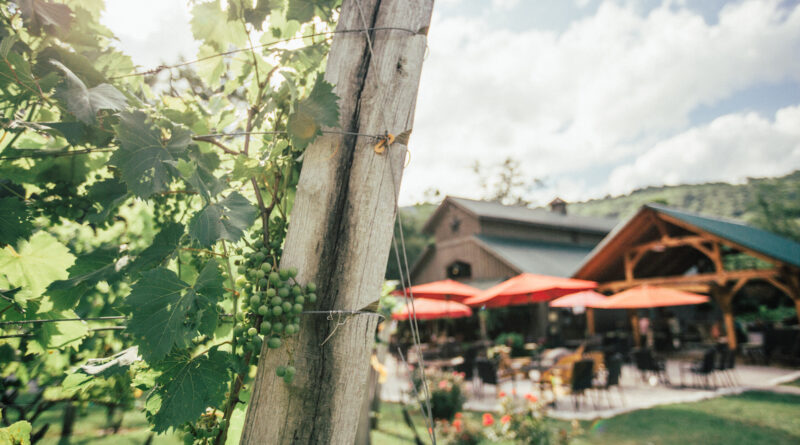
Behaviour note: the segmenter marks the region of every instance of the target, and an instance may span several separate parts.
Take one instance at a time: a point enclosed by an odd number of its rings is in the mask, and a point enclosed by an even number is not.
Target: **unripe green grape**
[[[267,335],[271,333],[272,327],[271,323],[267,321],[265,321],[261,323],[260,328],[260,333],[263,335]]]
[[[270,311],[269,307],[265,305],[262,305],[258,307],[258,311],[259,315],[264,316]]]
[[[258,286],[262,288],[266,288],[268,284],[268,280],[265,278],[260,278],[258,281]]]
[[[243,275],[245,274],[247,270],[245,266],[243,265],[241,265],[237,267],[237,273],[241,275]]]
[[[296,370],[294,366],[289,365],[289,366],[286,367],[286,375],[294,376],[296,374]]]
[[[234,329],[234,333],[237,337],[242,335],[241,334],[244,332],[245,327],[241,325],[237,325]]]
[[[247,332],[250,337],[256,336],[258,332],[256,328],[252,327],[250,328],[249,328]]]
[[[274,285],[278,285],[280,282],[280,276],[276,271],[275,273],[274,271],[269,274],[269,281]]]
[[[303,312],[303,305],[299,303],[295,303],[293,306],[293,310],[294,314],[299,314]]]
[[[257,308],[260,304],[260,298],[257,296],[255,295],[251,297],[250,302],[251,306],[255,308]]]
[[[264,245],[263,238],[260,238],[255,241],[254,240],[253,247],[256,249],[261,249]]]
[[[286,287],[281,287],[278,291],[278,295],[282,298],[286,298],[288,297],[290,293],[289,289],[285,288]]]
[[[284,327],[283,323],[279,322],[275,322],[272,327],[272,331],[278,334],[282,333],[284,331]]]
[[[275,316],[279,316],[283,314],[283,310],[281,306],[274,306],[272,309],[272,314]]]
[[[288,302],[289,301],[284,301],[281,306],[283,309],[284,313],[288,314],[287,315],[292,311],[293,307],[292,303]]]
[[[256,271],[256,277],[260,279],[264,278],[266,274],[265,273],[264,271],[259,269],[259,270]]]
[[[271,268],[271,265],[268,263],[263,263],[261,266],[261,270],[265,272],[265,273],[270,272]]]
[[[278,366],[275,371],[277,376],[282,377],[285,375],[286,368],[283,366]]]
[[[273,288],[270,288],[266,290],[266,296],[269,297],[273,297],[277,295],[277,291]]]
[[[244,287],[247,282],[247,281],[246,277],[240,275],[240,276],[236,278],[235,283],[236,287],[239,288]]]
[[[284,333],[286,333],[288,335],[293,335],[295,332],[295,326],[291,324],[288,324],[284,329]]]
[[[309,282],[306,287],[308,291],[312,293],[316,291],[316,284],[313,282]]]
[[[288,374],[283,377],[285,383],[287,384],[291,384],[294,376],[289,376]]]
[[[264,260],[265,256],[263,252],[257,251],[254,256],[255,260],[257,263],[261,263]]]
[[[278,296],[275,296],[270,299],[270,305],[273,306],[277,306],[281,305],[283,301],[282,298]]]
[[[296,285],[291,288],[291,292],[294,296],[298,296],[302,294],[302,290],[300,286],[298,285]]]
[[[315,293],[311,293],[306,296],[306,297],[309,303],[315,303],[317,299],[317,295]]]
[[[297,304],[301,304],[301,305],[305,303],[305,297],[302,295],[300,295],[295,298],[295,303]]]
[[[297,268],[293,267],[291,267],[288,269],[288,273],[291,278],[293,278],[297,276],[298,272]]]
[[[272,349],[276,349],[280,347],[282,343],[280,338],[278,337],[271,337],[268,341],[268,347]]]
[[[289,278],[289,274],[288,270],[283,269],[279,271],[279,275],[282,281],[287,281]]]

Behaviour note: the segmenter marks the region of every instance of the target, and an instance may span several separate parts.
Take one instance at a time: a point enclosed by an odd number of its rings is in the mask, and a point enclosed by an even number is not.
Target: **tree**
[[[539,187],[543,184],[541,180],[535,178],[529,179],[521,170],[520,162],[508,156],[504,161],[496,165],[485,165],[476,160],[472,167],[474,173],[478,176],[480,185],[484,192],[484,199],[499,202],[505,205],[530,205],[528,197],[531,190],[535,187]]]

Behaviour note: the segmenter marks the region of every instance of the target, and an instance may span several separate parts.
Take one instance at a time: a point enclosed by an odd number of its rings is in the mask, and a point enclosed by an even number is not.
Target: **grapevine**
[[[298,269],[279,267],[304,151],[325,129],[338,126],[338,98],[323,77],[330,36],[337,19],[339,0],[238,0],[197,2],[192,8],[191,28],[200,45],[197,61],[151,70],[137,68],[114,44],[113,34],[99,23],[102,3],[73,0],[12,0],[0,6],[0,332],[0,362],[5,426],[27,423],[31,442],[40,441],[51,427],[40,420],[47,410],[64,409],[63,429],[93,406],[106,407],[111,429],[118,429],[121,411],[143,409],[154,433],[177,432],[187,444],[236,443],[228,433],[243,422],[244,402],[259,355],[287,346],[287,339],[298,334],[301,318],[317,301],[317,285],[298,281]],[[297,370],[291,357],[271,372],[291,386]]]

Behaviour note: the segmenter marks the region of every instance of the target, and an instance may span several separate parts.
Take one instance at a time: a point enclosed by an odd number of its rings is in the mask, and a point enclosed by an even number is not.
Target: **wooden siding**
[[[480,226],[477,217],[452,204],[448,204],[443,211],[435,228],[434,233],[435,242],[438,244],[452,239],[461,238],[467,239],[471,236],[479,232]],[[460,222],[458,230],[455,233],[452,229],[452,222],[456,217]]]
[[[447,278],[446,273],[446,267],[456,261],[460,261],[470,264],[472,275],[470,279],[506,279],[521,273],[510,267],[482,248],[472,239],[458,239],[443,243],[438,243],[435,252],[423,261],[416,270],[416,274],[412,278],[412,284],[420,284]]]

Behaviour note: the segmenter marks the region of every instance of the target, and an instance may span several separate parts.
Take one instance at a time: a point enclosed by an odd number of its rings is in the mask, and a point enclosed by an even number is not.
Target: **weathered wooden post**
[[[387,262],[397,199],[407,146],[396,142],[380,155],[374,150],[375,138],[348,134],[326,134],[310,146],[306,152],[288,232],[281,267],[297,267],[299,282],[315,281],[319,297],[315,311],[356,310],[378,299]],[[327,315],[303,314],[300,335],[278,350],[263,349],[245,422],[241,444],[350,444],[354,442],[367,376],[377,318],[369,315]],[[368,40],[364,32],[341,33],[335,35],[329,56],[325,78],[334,85],[340,100],[341,131],[364,135],[399,134],[412,128],[415,104],[433,0],[344,0],[337,30],[371,29]],[[290,362],[290,356],[297,370],[293,384],[287,384],[275,374],[275,367]]]

